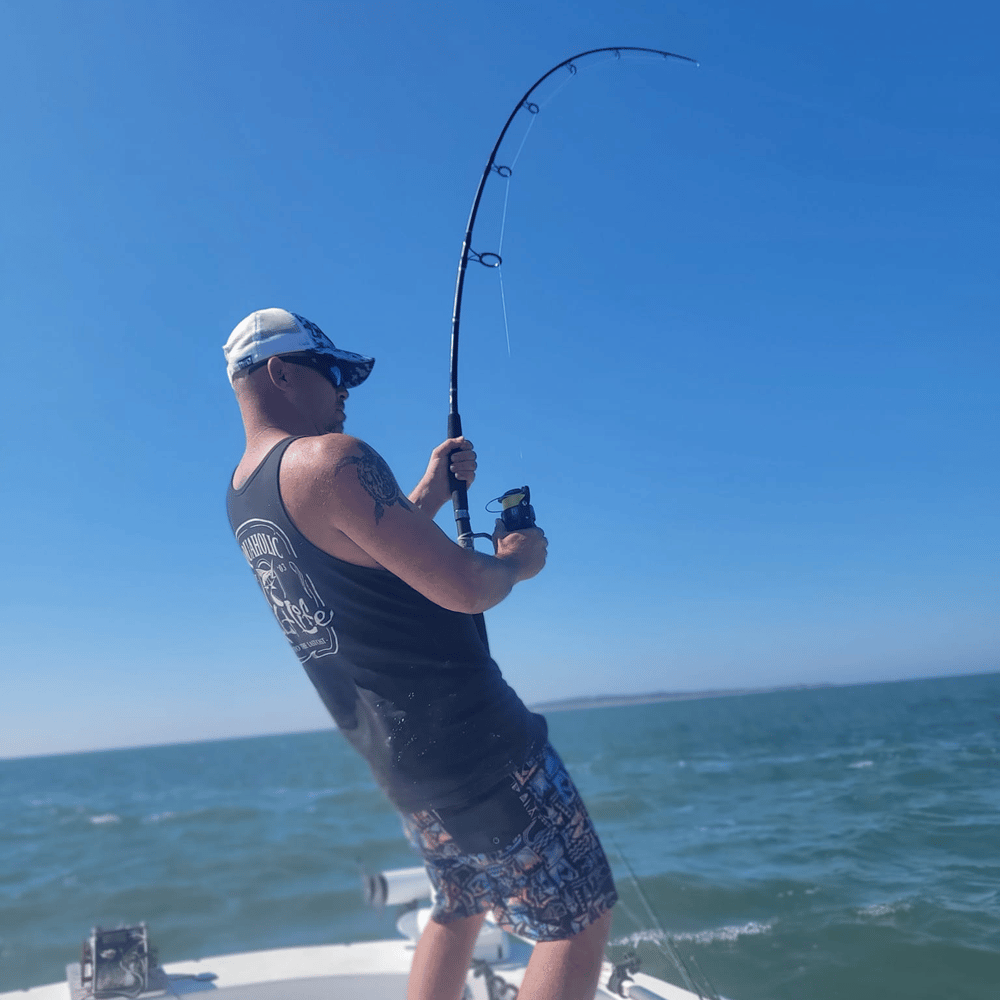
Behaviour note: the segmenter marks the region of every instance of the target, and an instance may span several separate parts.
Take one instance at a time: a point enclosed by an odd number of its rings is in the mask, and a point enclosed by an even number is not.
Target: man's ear
[[[278,389],[283,391],[288,386],[287,370],[287,366],[281,357],[277,356],[272,356],[267,363],[267,368],[268,374],[272,382]]]

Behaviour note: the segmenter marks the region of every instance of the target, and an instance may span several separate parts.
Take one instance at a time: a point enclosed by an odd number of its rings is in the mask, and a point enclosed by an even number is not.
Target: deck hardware
[[[516,1000],[518,992],[517,988],[494,972],[492,967],[487,962],[480,960],[473,960],[472,967],[476,977],[484,976],[487,993],[489,1000]]]

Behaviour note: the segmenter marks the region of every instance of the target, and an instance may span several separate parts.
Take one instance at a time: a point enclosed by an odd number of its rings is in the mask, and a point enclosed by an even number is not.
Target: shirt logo
[[[288,537],[278,525],[263,519],[253,519],[240,525],[236,533],[238,542],[273,613],[299,660],[303,663],[310,659],[336,654],[340,645],[332,623],[335,614],[325,603],[309,576],[299,568],[295,551]]]

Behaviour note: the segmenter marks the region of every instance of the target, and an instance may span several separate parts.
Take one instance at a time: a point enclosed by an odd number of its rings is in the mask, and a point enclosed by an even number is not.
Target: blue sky
[[[315,320],[340,346],[378,357],[374,377],[349,400],[347,429],[380,450],[408,490],[446,430],[450,322],[456,265],[473,192],[496,137],[518,98],[545,70],[577,52],[605,45],[647,45],[696,57],[701,64],[595,58],[553,96],[534,119],[509,186],[490,181],[477,227],[477,250],[497,249],[502,213],[506,331],[496,272],[471,265],[463,311],[460,400],[465,429],[481,456],[473,526],[489,529],[488,499],[527,482],[551,544],[548,568],[487,616],[494,652],[505,674],[528,702],[580,695],[866,681],[997,670],[997,312],[998,15],[992,4],[574,3],[42,3],[3,4],[2,303],[7,332],[4,627],[0,757],[316,728],[330,724],[257,591],[225,522],[223,489],[243,443],[220,349],[230,329],[252,309],[282,305]],[[522,115],[498,159],[509,162],[526,132]]]

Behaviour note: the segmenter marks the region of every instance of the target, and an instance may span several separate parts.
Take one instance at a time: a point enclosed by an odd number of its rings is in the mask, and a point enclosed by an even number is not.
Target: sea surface
[[[1000,674],[873,685],[797,690],[550,713],[550,736],[578,781],[620,882],[610,952],[615,960],[636,948],[646,971],[683,984],[670,949],[729,1000],[990,1000],[1000,996]],[[0,761],[0,992],[61,980],[92,926],[147,921],[162,962],[246,950],[395,936],[393,914],[365,908],[359,874],[418,863],[363,765],[335,731]]]

